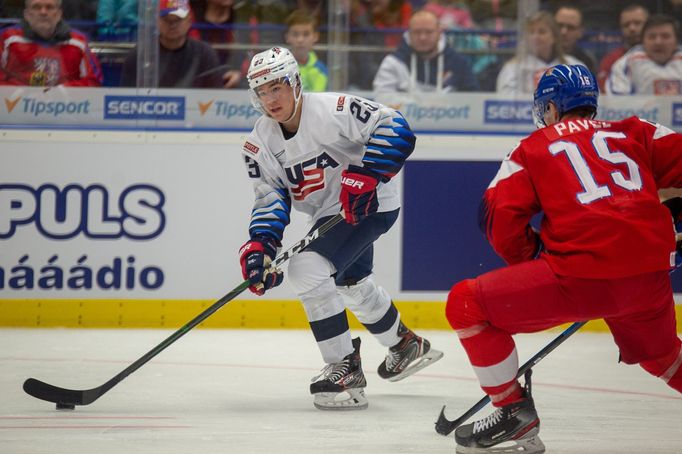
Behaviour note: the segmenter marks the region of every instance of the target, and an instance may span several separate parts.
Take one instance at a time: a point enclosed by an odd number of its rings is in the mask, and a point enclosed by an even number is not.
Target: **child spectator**
[[[286,27],[285,40],[289,48],[293,54],[299,66],[299,71],[302,83],[303,90],[308,91],[317,92],[326,91],[328,82],[328,71],[326,65],[319,60],[313,49],[314,44],[318,42],[319,38],[319,33],[317,27],[316,19],[305,11],[301,10],[296,10],[286,19]]]

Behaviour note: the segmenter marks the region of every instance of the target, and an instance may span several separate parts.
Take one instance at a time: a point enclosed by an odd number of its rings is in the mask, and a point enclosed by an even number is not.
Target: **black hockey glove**
[[[346,222],[351,224],[356,225],[365,218],[377,212],[378,208],[378,202],[376,190],[379,181],[373,172],[358,166],[350,165],[347,170],[342,171],[340,200]]]
[[[278,246],[275,240],[263,237],[257,237],[244,244],[240,249],[240,261],[242,270],[243,278],[250,280],[249,290],[258,296],[262,295],[268,290],[281,284],[283,280],[283,272],[278,270],[268,271],[268,266],[276,256]]]

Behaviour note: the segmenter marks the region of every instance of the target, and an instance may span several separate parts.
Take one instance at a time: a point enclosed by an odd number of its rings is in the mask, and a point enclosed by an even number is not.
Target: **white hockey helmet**
[[[274,47],[257,54],[252,58],[247,75],[250,91],[252,103],[256,109],[266,114],[256,93],[256,88],[262,85],[275,81],[282,80],[288,83],[294,92],[296,102],[294,112],[296,112],[302,91],[298,64],[292,53],[287,49],[283,47]]]

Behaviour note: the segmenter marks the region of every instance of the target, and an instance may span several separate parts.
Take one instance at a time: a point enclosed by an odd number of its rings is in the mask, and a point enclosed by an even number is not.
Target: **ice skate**
[[[315,407],[322,410],[360,410],[368,408],[368,401],[365,396],[364,391],[366,380],[361,366],[360,349],[361,338],[355,338],[352,342],[354,352],[346,356],[341,362],[329,364],[323,369],[321,374],[313,378],[313,382],[310,386],[310,391],[313,395]]]
[[[403,339],[395,346],[391,347],[385,361],[380,364],[377,371],[379,376],[392,382],[399,381],[426,367],[442,358],[443,352],[437,350],[431,349],[429,341],[417,335],[400,322],[398,330],[398,335]]]
[[[507,453],[526,454],[545,453],[545,446],[539,438],[540,421],[535,408],[531,393],[531,384],[530,380],[531,370],[529,369],[525,376],[526,380],[523,400],[498,408],[487,417],[469,424],[458,427],[455,432],[456,452],[460,454],[496,454]]]

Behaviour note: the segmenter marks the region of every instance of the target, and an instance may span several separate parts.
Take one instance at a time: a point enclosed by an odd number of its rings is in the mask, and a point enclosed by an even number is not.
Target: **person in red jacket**
[[[682,341],[677,337],[674,303],[669,272],[675,266],[676,242],[671,211],[659,201],[659,188],[682,188],[682,136],[663,126],[633,117],[611,123],[593,119],[597,110],[598,86],[593,74],[583,65],[557,65],[547,70],[537,85],[533,112],[540,129],[523,139],[508,155],[482,197],[480,225],[494,249],[510,266],[455,284],[449,294],[445,313],[467,354],[482,387],[497,410],[486,418],[457,428],[455,436],[459,452],[486,452],[502,442],[516,443],[525,453],[544,452],[544,446],[538,437],[540,422],[532,400],[529,375],[524,389],[517,380],[518,358],[512,334],[540,331],[565,323],[604,318],[625,364],[637,364],[682,393]],[[542,212],[540,230],[531,226],[531,218]]]
[[[88,47],[87,38],[82,33],[71,29],[62,19],[61,0],[25,0],[24,19],[20,24],[6,28],[0,35],[0,85],[63,86],[100,86],[102,82],[102,74],[99,63]]]

